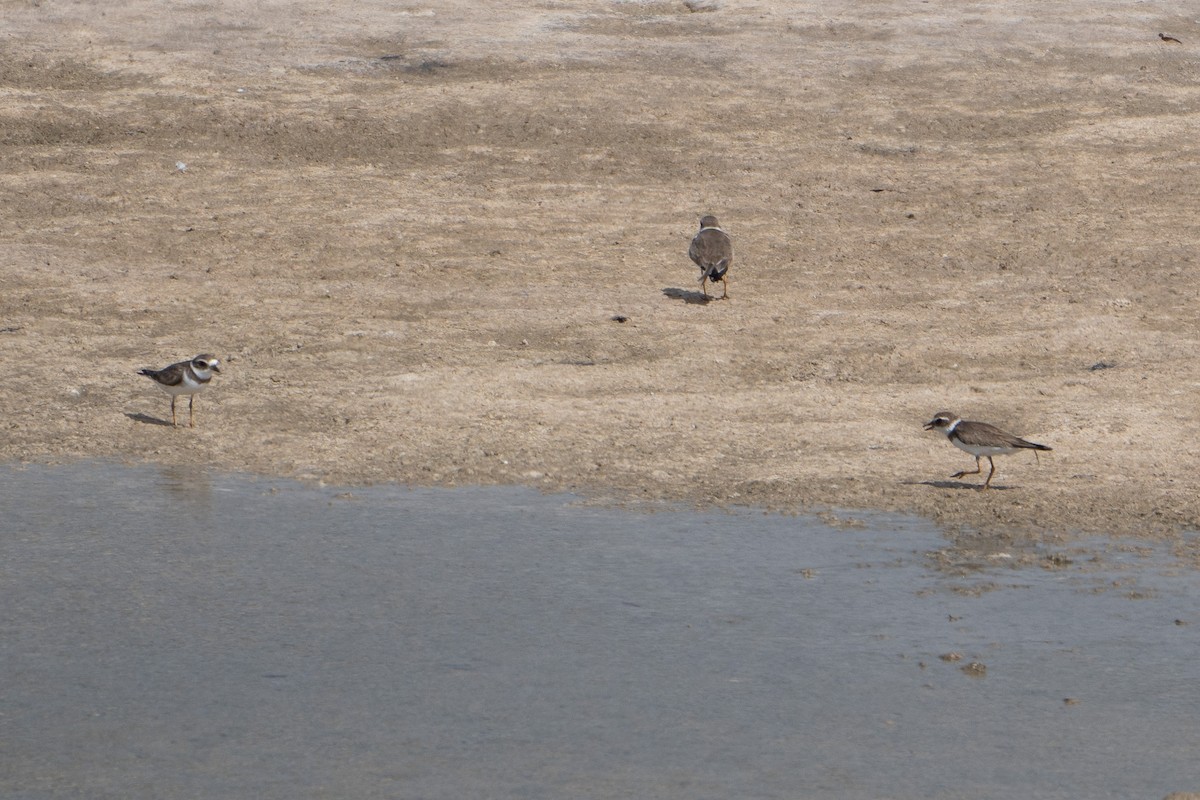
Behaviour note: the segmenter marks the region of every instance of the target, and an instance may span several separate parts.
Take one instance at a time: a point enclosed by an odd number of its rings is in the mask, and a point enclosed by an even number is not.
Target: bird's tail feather
[[[700,278],[700,283],[706,280],[714,282],[721,280],[728,269],[728,259],[722,259],[722,260],[703,269]]]

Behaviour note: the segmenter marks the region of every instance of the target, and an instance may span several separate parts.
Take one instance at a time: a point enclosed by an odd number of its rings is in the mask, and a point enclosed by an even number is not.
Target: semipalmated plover
[[[172,426],[176,425],[175,400],[180,395],[189,395],[189,427],[194,427],[193,406],[195,394],[203,390],[210,383],[213,373],[220,373],[220,361],[211,354],[201,354],[188,361],[179,362],[157,370],[150,368],[141,369],[137,374],[147,376],[171,396]]]
[[[959,471],[950,477],[955,478],[981,473],[981,459],[987,456],[991,468],[988,477],[980,489],[987,490],[995,470],[993,456],[1013,453],[1023,449],[1038,451],[1051,451],[1051,447],[1027,441],[987,423],[965,420],[948,411],[940,411],[924,426],[924,430],[936,430],[944,434],[952,444],[976,457],[976,471]]]
[[[700,269],[702,289],[705,299],[709,298],[706,288],[706,282],[723,282],[723,294],[721,299],[727,299],[727,282],[726,275],[733,258],[732,242],[730,236],[720,228],[717,218],[711,215],[705,215],[700,221],[700,228],[692,240],[689,249],[689,256]]]

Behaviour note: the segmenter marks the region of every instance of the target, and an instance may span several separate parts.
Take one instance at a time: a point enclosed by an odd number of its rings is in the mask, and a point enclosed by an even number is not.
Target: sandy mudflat
[[[710,13],[691,13],[682,2],[306,2],[82,3],[5,0],[0,72],[0,460],[94,457],[188,463],[334,482],[515,483],[620,501],[677,500],[803,510],[830,506],[915,511],[945,523],[985,528],[1157,534],[1199,524],[1197,306],[1200,23],[1169,2],[726,2]],[[946,477],[972,461],[920,425],[942,407],[1054,446],[1037,464],[1028,453],[1000,460],[995,492],[965,491]],[[134,372],[204,351],[223,356],[227,373],[197,401],[197,428],[170,429],[167,398]],[[716,213],[736,240],[729,301],[702,304],[686,248],[700,214]]]

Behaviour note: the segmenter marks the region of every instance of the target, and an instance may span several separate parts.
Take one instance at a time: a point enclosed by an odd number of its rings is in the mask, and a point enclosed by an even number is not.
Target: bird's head
[[[209,373],[219,373],[221,372],[219,359],[210,354],[201,354],[192,359],[191,364],[192,368],[197,374],[202,375]]]
[[[959,416],[947,411],[940,411],[928,422],[923,426],[924,430],[937,430],[942,433],[947,434],[959,420]]]

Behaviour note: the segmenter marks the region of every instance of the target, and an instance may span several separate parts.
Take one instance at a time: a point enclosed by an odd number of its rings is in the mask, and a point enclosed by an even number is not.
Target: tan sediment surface
[[[1197,525],[1197,294],[1200,26],[1169,3],[724,2],[712,13],[690,13],[682,2],[293,2],[128,3],[7,2],[0,66],[0,410],[0,460],[100,457],[194,464],[335,482],[515,483],[621,501],[676,500],[800,510],[830,507],[903,510],[977,528],[1155,534]],[[920,425],[943,407],[1055,447],[1037,463],[1029,453],[998,460],[997,492],[964,491],[946,477],[972,461]],[[197,402],[196,429],[166,428],[168,399],[134,371],[205,351],[224,357],[226,372]],[[717,214],[736,241],[729,302],[702,304],[686,245],[704,212]]]

